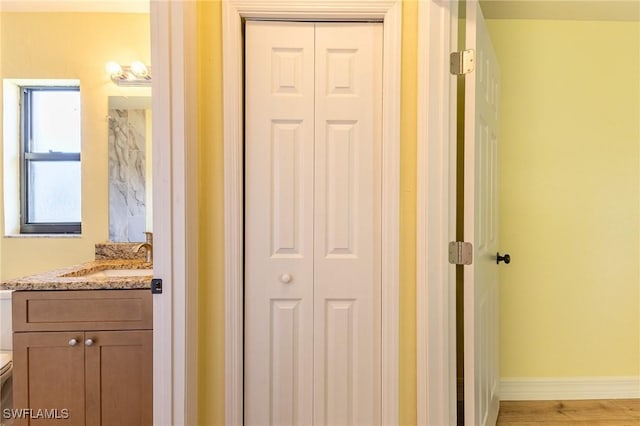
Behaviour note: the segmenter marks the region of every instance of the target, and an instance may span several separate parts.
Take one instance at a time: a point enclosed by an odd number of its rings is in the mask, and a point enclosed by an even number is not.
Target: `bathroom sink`
[[[153,276],[153,269],[147,268],[149,269],[107,269],[93,272],[83,275],[83,277],[92,278],[99,278],[122,277],[132,277]]]

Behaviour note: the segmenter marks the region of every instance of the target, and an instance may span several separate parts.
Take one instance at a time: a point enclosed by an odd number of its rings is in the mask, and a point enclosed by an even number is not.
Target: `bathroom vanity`
[[[122,260],[99,260],[85,264],[2,283],[1,288],[16,290],[12,294],[13,346],[13,409],[24,409],[25,419],[14,418],[14,425],[28,425],[46,418],[57,418],[61,425],[93,426],[152,425],[153,341],[152,295],[150,291],[151,265],[140,261]]]
[[[13,294],[13,325],[14,329],[13,358],[14,365],[13,398],[15,408],[28,407],[34,409],[43,408],[56,410],[59,417],[69,416],[68,425],[152,425],[152,361],[153,357],[151,292],[146,290],[73,290],[69,291],[20,291]]]

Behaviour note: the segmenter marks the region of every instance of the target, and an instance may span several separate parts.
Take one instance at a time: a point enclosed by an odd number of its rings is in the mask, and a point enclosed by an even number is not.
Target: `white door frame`
[[[154,180],[155,276],[164,278],[165,294],[154,297],[154,419],[170,419],[165,424],[197,424],[197,303],[197,283],[196,246],[186,238],[187,232],[197,231],[197,200],[192,189],[197,187],[194,126],[184,125],[195,116],[195,78],[185,78],[184,70],[195,70],[194,60],[196,17],[191,2],[151,1],[151,46],[154,69],[153,103],[154,117]],[[455,420],[455,304],[450,293],[456,289],[451,268],[443,257],[447,242],[452,239],[455,174],[455,133],[451,118],[455,116],[455,95],[442,89],[450,86],[447,49],[455,45],[457,10],[455,1],[419,0],[418,77],[418,205],[417,276],[418,424],[452,424]],[[310,19],[383,19],[385,23],[385,57],[393,56],[385,64],[385,109],[385,137],[399,138],[399,106],[401,18],[400,1],[317,1],[280,3],[277,7],[265,1],[236,1],[224,2],[225,150],[225,242],[237,242],[227,246],[225,257],[226,323],[226,425],[242,425],[242,287],[237,284],[242,282],[242,149],[242,87],[241,82],[242,40],[240,19],[245,16]],[[385,359],[393,365],[385,371],[385,400],[389,400],[384,419],[385,424],[396,425],[398,416],[397,336],[387,336]],[[394,331],[398,329],[397,263],[388,273],[396,285],[384,297],[394,308],[383,321]],[[385,159],[398,168],[399,146],[385,152]],[[397,260],[398,244],[396,228],[394,245],[385,247]],[[398,188],[399,177],[396,169],[386,181]],[[399,205],[385,206],[397,218]],[[174,193],[173,188],[181,188],[183,192]],[[427,374],[435,371],[443,372],[439,375]]]
[[[242,18],[293,20],[378,20],[384,23],[383,105],[382,168],[383,223],[382,238],[382,310],[382,420],[385,425],[398,424],[399,276],[399,207],[400,187],[399,183],[400,121],[401,0],[227,0],[222,3],[223,21],[224,130],[225,288],[225,423],[230,426],[243,425],[243,174],[243,51]]]
[[[197,404],[198,268],[197,236],[198,231],[197,128],[196,69],[196,2],[152,0],[150,6],[151,42],[151,55],[153,67],[152,108],[153,153],[152,158],[153,186],[154,276],[163,280],[163,294],[153,296],[154,340],[153,359],[153,416],[155,425],[197,425]]]
[[[436,425],[456,424],[456,335],[455,266],[448,264],[448,241],[455,241],[456,209],[456,78],[449,73],[449,53],[457,49],[457,2],[438,0],[420,0],[418,16],[418,132],[417,185],[417,360],[417,425]]]

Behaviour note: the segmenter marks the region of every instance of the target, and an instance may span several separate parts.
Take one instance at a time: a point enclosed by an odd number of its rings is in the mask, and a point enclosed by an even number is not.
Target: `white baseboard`
[[[640,398],[640,376],[613,376],[611,377],[581,377],[559,378],[502,378],[500,384],[500,399],[505,401],[526,400],[568,400],[591,399],[615,399]]]

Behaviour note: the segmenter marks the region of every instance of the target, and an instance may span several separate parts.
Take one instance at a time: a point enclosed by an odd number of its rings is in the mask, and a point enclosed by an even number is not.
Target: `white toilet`
[[[11,291],[7,290],[0,290],[0,416],[2,416],[3,410],[12,408],[12,324],[11,301]]]

